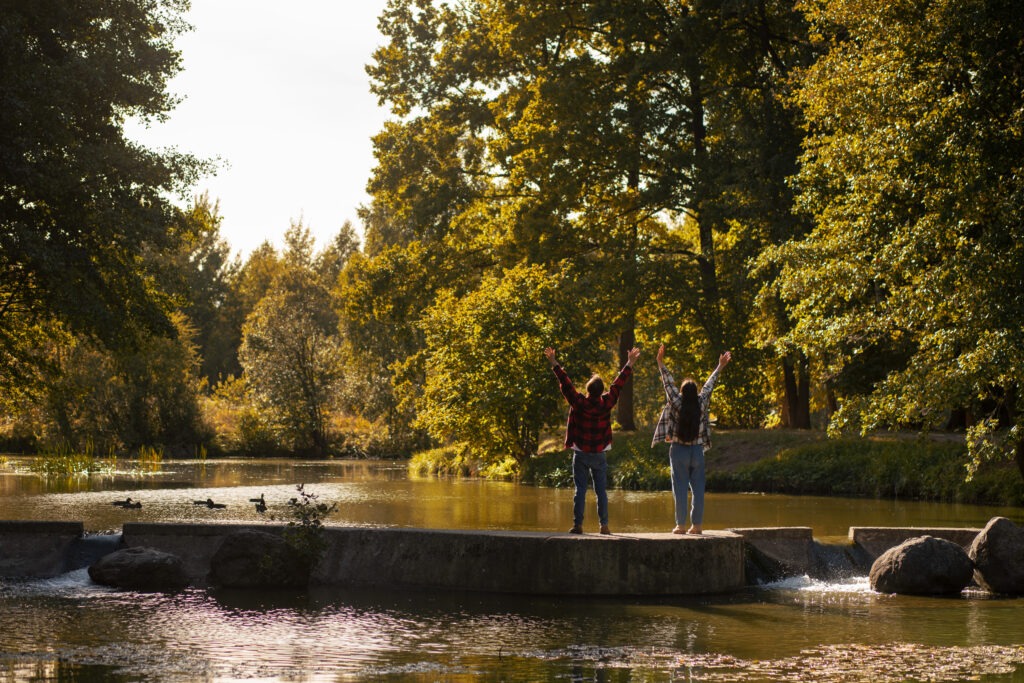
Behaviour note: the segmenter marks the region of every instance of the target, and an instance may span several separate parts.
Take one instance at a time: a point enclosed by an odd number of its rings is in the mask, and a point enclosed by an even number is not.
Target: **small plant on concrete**
[[[306,491],[303,483],[296,486],[299,495],[288,502],[292,520],[288,522],[288,527],[285,531],[285,539],[294,549],[300,560],[306,563],[310,569],[318,562],[326,547],[326,540],[323,533],[323,520],[337,509],[337,504],[320,502],[318,495]]]

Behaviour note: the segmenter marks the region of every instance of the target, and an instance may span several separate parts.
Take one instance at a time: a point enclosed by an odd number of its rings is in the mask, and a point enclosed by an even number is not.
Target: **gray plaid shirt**
[[[660,372],[667,398],[667,402],[663,409],[656,425],[652,442],[652,447],[660,442],[672,442],[675,429],[676,418],[681,405],[682,397],[676,386],[673,378],[666,368],[661,367]],[[711,448],[709,413],[711,394],[719,374],[719,367],[714,371],[705,383],[699,394],[699,401],[701,412],[701,421],[696,444],[702,444],[706,450]]]

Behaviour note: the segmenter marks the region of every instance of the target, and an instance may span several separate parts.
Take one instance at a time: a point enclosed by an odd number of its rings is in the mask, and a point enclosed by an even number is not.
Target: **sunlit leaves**
[[[500,276],[487,276],[477,290],[459,299],[446,291],[429,310],[422,322],[428,350],[426,383],[418,422],[440,442],[457,441],[468,445],[487,461],[505,455],[520,459],[536,453],[540,427],[553,423],[561,398],[542,352],[547,345],[565,349],[573,339],[576,319],[558,292],[559,281],[537,266],[520,266],[506,271]]]
[[[818,34],[833,39],[832,50],[805,72],[797,98],[808,120],[810,132],[799,178],[803,206],[815,217],[816,229],[806,241],[791,243],[770,256],[782,264],[779,290],[800,322],[788,339],[824,361],[832,379],[863,373],[857,358],[872,349],[887,356],[876,382],[848,398],[838,420],[868,428],[901,425],[942,425],[952,409],[963,407],[1020,426],[1016,395],[1024,371],[1014,351],[1024,345],[1024,310],[1019,293],[1024,269],[1021,247],[1024,139],[1019,123],[1023,106],[1024,30],[1013,3],[996,0],[947,0],[932,2],[902,1],[806,3]],[[976,427],[973,443],[981,444],[989,430]]]
[[[686,337],[699,336],[705,347],[743,347],[749,336],[749,310],[755,286],[748,276],[746,263],[764,241],[777,241],[797,230],[784,180],[793,169],[798,146],[793,110],[781,97],[787,73],[809,55],[801,19],[789,2],[748,3],[552,2],[517,3],[492,0],[429,3],[418,0],[393,0],[380,23],[389,43],[376,52],[369,68],[374,91],[396,116],[374,140],[378,164],[368,186],[374,201],[364,211],[368,254],[421,241],[453,280],[436,279],[459,295],[473,291],[481,275],[496,274],[526,261],[562,272],[562,295],[590,313],[580,348],[596,337],[606,346],[635,338],[639,319],[654,327],[638,333],[676,340],[675,317],[693,318]],[[674,232],[684,215],[697,229],[692,247],[665,252],[664,232]],[[620,404],[620,421],[632,425],[630,386]],[[666,302],[655,317],[642,311],[651,301]],[[722,248],[717,241],[727,230],[742,234]],[[756,401],[744,401],[733,414],[750,413]]]

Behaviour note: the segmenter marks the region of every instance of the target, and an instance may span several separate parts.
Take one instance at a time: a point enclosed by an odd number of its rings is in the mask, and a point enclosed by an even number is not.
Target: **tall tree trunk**
[[[715,309],[709,315],[717,318],[718,289],[715,258],[713,223],[702,215],[702,210],[711,192],[704,177],[707,173],[707,160],[705,114],[701,84],[702,71],[696,60],[690,69],[691,95],[691,106],[690,127],[694,150],[694,189],[693,208],[698,228],[700,245],[699,268],[705,303]],[[717,344],[720,340],[712,336],[712,342]]]
[[[625,260],[622,275],[622,293],[624,318],[618,340],[618,357],[620,369],[627,360],[629,351],[635,347],[636,312],[639,304],[639,279],[637,255],[639,245],[640,197],[640,159],[634,156],[629,163],[626,175],[627,192],[626,197],[627,206],[621,219],[626,238],[623,243]],[[617,406],[617,420],[622,430],[636,431],[634,403],[634,383],[632,377],[621,390]],[[631,94],[627,104],[629,111],[629,131],[638,149],[643,133],[642,126],[638,123],[636,115],[639,105]],[[631,84],[631,90],[636,84]]]
[[[835,389],[831,382],[827,382],[825,388],[825,398],[827,418],[826,422],[830,422],[832,417],[838,410],[838,401],[836,396]]]
[[[705,120],[706,114],[703,97],[703,69],[699,56],[695,55],[687,62],[686,69],[690,86],[688,124],[693,146],[693,193],[689,210],[698,227],[699,243],[698,268],[702,298],[696,313],[697,320],[704,330],[712,349],[721,351],[727,343],[720,311],[720,295],[717,277],[714,236],[714,223],[707,209],[713,195],[708,179],[710,169],[706,143],[707,131]]]
[[[784,379],[784,398],[782,408],[782,422],[784,427],[803,429],[810,429],[810,393],[809,389],[810,381],[806,359],[801,352],[793,356],[788,356],[782,359]]]

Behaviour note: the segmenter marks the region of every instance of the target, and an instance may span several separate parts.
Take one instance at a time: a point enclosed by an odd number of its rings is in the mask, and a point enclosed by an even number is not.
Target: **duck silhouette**
[[[112,504],[114,506],[121,507],[127,509],[139,509],[142,507],[142,503],[138,501],[133,501],[131,497],[127,497],[124,501],[113,501]]]
[[[193,504],[198,506],[201,505],[208,507],[210,509],[224,509],[228,506],[226,504],[216,503],[211,499],[213,498],[209,498],[205,500],[194,500]]]
[[[255,510],[259,513],[263,513],[267,511],[267,506],[265,501],[264,494],[261,493],[260,498],[255,498],[249,499],[249,501],[255,503]]]

